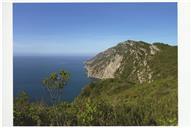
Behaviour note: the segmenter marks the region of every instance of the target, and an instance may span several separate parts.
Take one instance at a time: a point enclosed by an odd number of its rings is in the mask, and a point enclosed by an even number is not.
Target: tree
[[[61,94],[62,94],[64,86],[66,86],[67,82],[69,79],[69,73],[63,70],[58,73],[54,73],[56,72],[51,73],[49,77],[48,77],[43,80],[43,86],[46,88],[50,95],[52,103],[54,104],[58,102],[59,102]]]

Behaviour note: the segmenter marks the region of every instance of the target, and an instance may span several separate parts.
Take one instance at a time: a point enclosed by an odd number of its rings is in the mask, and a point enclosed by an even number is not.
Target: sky
[[[150,43],[159,42],[167,43],[171,45],[177,45],[177,3],[15,3],[13,7],[13,33],[14,51],[14,55],[89,55],[96,54],[107,49],[108,48],[114,46],[120,42],[128,40],[142,40]]]

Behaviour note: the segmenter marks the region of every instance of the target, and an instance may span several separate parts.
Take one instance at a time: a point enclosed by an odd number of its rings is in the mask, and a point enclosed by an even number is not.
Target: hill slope
[[[159,43],[149,44],[145,42],[141,41],[134,41],[130,40],[120,43],[116,46],[109,49],[99,54],[87,62],[86,65],[87,72],[89,77],[100,78],[89,85],[85,87],[81,94],[77,99],[82,102],[86,102],[87,99],[101,99],[110,104],[116,109],[117,113],[122,113],[118,118],[122,121],[118,124],[127,125],[177,125],[178,121],[178,111],[177,80],[177,46],[172,46],[165,44]]]

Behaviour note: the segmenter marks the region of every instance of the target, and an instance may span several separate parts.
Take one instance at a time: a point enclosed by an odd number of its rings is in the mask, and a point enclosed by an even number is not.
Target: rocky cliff
[[[160,56],[160,52],[167,50],[172,47],[173,49],[173,46],[171,46],[159,43],[155,43],[151,44],[141,41],[139,41],[127,40],[127,41],[119,43],[119,44],[100,53],[91,59],[86,62],[86,66],[88,76],[91,77],[101,79],[115,78],[117,77],[124,78],[130,81],[132,81],[136,83],[152,82],[156,77],[160,77],[161,76],[163,71],[160,71],[160,69],[157,69],[153,62],[157,61],[157,57]],[[157,63],[161,64],[161,61]]]

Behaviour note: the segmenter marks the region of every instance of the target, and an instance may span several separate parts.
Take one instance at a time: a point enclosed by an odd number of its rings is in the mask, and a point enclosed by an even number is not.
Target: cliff
[[[159,69],[160,70],[159,72],[157,68],[156,70],[157,65],[154,65],[155,62],[158,56],[160,57],[162,51],[162,54],[166,52],[166,50],[170,50],[172,49],[176,50],[176,47],[160,43],[156,43],[150,44],[142,41],[138,41],[128,40],[127,41],[119,43],[119,44],[100,53],[91,59],[86,62],[85,68],[87,69],[87,73],[88,77],[91,77],[101,79],[106,79],[111,78],[122,77],[127,79],[136,83],[152,82],[156,77],[160,77],[163,71]],[[163,60],[162,58],[162,61],[157,63],[161,64]],[[155,75],[154,77],[152,76]]]

